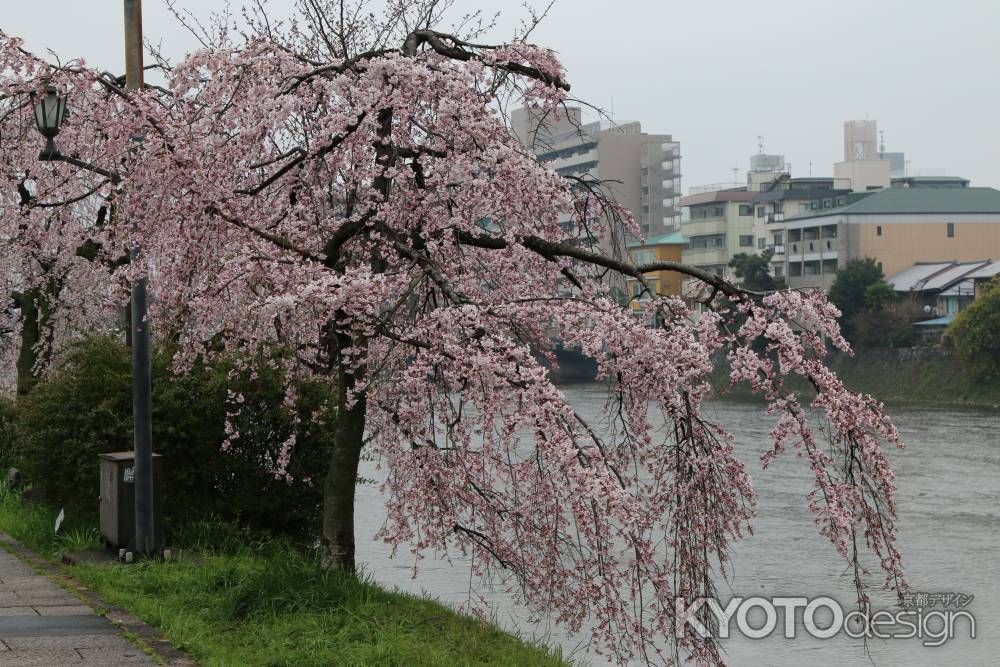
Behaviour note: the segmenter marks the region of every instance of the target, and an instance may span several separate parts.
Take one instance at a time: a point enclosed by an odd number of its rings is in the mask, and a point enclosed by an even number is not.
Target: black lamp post
[[[55,138],[59,133],[62,125],[69,114],[66,97],[59,95],[57,89],[48,85],[45,95],[35,104],[34,111],[37,129],[47,139],[46,144],[39,155],[39,161],[62,161],[109,178],[115,184],[120,183],[120,175],[74,157],[60,153],[55,144]]]
[[[39,156],[40,161],[48,161],[55,159],[58,154],[54,142],[68,113],[65,97],[59,95],[57,89],[52,86],[48,86],[45,95],[35,106],[34,112],[38,130],[48,141]]]
[[[135,550],[141,554],[152,555],[159,553],[161,536],[157,534],[154,519],[154,506],[151,419],[151,364],[149,324],[147,320],[147,292],[145,279],[138,279],[131,284],[131,320],[133,351],[133,400],[135,519]],[[61,161],[106,177],[114,184],[120,183],[121,175],[74,157],[62,154],[57,148],[54,141],[68,115],[66,100],[54,87],[48,86],[44,97],[36,103],[34,110],[37,128],[47,141],[38,158],[42,161]],[[130,260],[138,256],[138,248],[130,251]]]

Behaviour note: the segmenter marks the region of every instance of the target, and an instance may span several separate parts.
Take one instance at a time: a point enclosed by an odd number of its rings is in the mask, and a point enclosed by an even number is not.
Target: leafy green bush
[[[1000,277],[985,287],[981,296],[958,314],[949,328],[956,352],[965,369],[980,381],[1000,378]]]
[[[285,406],[284,374],[263,363],[253,364],[253,371],[236,371],[232,362],[197,364],[190,372],[177,376],[171,366],[171,349],[157,349],[153,364],[153,450],[163,456],[163,486],[165,518],[184,521],[212,516],[287,535],[304,536],[317,531],[322,494],[321,481],[327,465],[333,413],[326,403],[328,388],[316,383],[299,386],[298,422]],[[91,338],[70,349],[58,367],[18,400],[15,453],[17,462],[48,503],[73,510],[94,511],[99,495],[99,453],[132,450],[131,351],[113,338]],[[273,472],[284,442],[294,433],[297,442],[288,472],[292,481],[276,478]],[[227,394],[231,391],[246,399],[233,423],[239,435],[224,452],[226,414],[235,410]]]
[[[884,275],[874,259],[866,257],[852,260],[846,265],[838,270],[828,295],[829,300],[841,311],[840,325],[844,335],[850,342],[855,340],[854,322],[857,315],[871,305],[868,300],[868,290],[883,281]],[[874,295],[879,295],[883,291],[875,290]]]

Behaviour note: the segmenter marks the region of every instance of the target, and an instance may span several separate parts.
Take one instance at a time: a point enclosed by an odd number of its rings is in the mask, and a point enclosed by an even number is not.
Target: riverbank
[[[174,542],[188,556],[169,562],[150,561],[131,565],[84,563],[66,567],[64,571],[109,602],[132,613],[161,632],[175,646],[206,666],[324,665],[328,664],[433,666],[451,664],[472,665],[565,666],[556,651],[522,641],[492,625],[458,613],[427,597],[388,591],[366,579],[321,570],[311,557],[282,541],[254,535],[223,523],[196,523],[179,530]],[[23,504],[17,494],[0,485],[0,529],[42,556],[56,560],[65,552],[99,548],[97,528],[87,520],[70,516],[58,537],[52,533],[56,511],[38,504]]]
[[[977,382],[968,375],[950,350],[937,348],[890,349],[860,350],[853,357],[839,353],[830,354],[829,365],[851,389],[870,394],[887,403],[915,403],[948,406],[960,406],[1000,408],[1000,379],[989,382]],[[724,378],[725,369],[721,369],[716,378],[720,393],[727,397],[745,399],[754,398],[748,384],[727,388]]]

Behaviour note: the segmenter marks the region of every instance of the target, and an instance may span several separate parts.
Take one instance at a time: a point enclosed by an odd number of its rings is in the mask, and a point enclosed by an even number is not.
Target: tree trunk
[[[39,314],[36,302],[37,290],[30,290],[24,293],[19,293],[14,295],[15,302],[20,311],[21,330],[20,341],[20,349],[16,364],[17,372],[17,395],[26,395],[37,380],[34,369],[38,360],[37,353],[37,345],[40,337],[39,324]]]
[[[338,381],[338,408],[335,427],[334,442],[324,486],[324,501],[320,555],[323,566],[329,568],[340,568],[351,572],[355,571],[354,503],[360,457],[364,442],[366,403],[364,392],[357,398],[352,406],[347,407],[347,401],[350,390],[354,387],[357,376],[340,371]]]

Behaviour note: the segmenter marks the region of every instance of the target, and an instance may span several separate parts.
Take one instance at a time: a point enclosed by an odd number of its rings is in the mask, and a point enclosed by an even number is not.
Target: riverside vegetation
[[[127,566],[90,564],[67,566],[70,574],[109,601],[137,615],[206,667],[230,665],[388,665],[409,666],[468,665],[565,665],[556,652],[505,633],[493,625],[454,612],[433,600],[384,590],[365,577],[321,569],[315,557],[282,540],[216,521],[197,521],[179,528],[170,542],[197,556],[169,562],[149,561]],[[17,490],[0,483],[0,529],[43,556],[58,558],[65,552],[101,547],[94,519],[71,514],[58,535],[52,533],[56,510],[37,503],[23,503]]]
[[[303,461],[327,456],[320,418],[307,430],[282,411],[278,378],[261,366],[253,376],[234,374],[231,362],[199,367],[180,377],[168,370],[169,351],[161,350],[156,362],[157,451],[167,450],[168,522],[168,543],[188,557],[169,562],[150,561],[128,566],[86,563],[67,567],[74,577],[109,601],[141,617],[203,665],[563,665],[559,653],[518,638],[485,621],[457,613],[431,599],[383,590],[362,572],[358,576],[322,568],[310,544],[307,516],[318,513],[318,491],[306,484],[275,483],[256,462],[270,455],[273,441],[296,427]],[[0,400],[0,463],[20,467],[34,483],[31,502],[22,500],[22,489],[0,482],[0,529],[41,555],[58,561],[64,553],[101,548],[96,512],[98,453],[130,448],[129,351],[111,338],[92,338],[72,347],[60,364],[15,403]],[[236,386],[255,407],[228,456],[218,457],[226,411],[225,388]],[[66,518],[57,535],[53,530],[58,509],[65,508]],[[313,386],[312,409],[321,405],[320,388]]]

